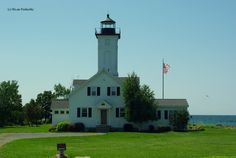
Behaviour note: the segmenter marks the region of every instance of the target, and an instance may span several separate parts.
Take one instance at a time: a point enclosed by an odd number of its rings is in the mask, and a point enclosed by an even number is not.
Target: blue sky
[[[100,26],[99,22],[105,18],[108,11],[111,18],[117,22],[117,27],[121,28],[121,38],[119,42],[118,69],[120,76],[125,76],[134,70],[141,78],[141,83],[149,85],[154,91],[157,98],[161,98],[162,76],[161,71],[162,58],[172,67],[165,77],[165,98],[187,98],[190,105],[189,109],[191,114],[236,114],[236,70],[236,25],[236,0],[163,0],[117,1],[103,0],[99,1],[85,0],[43,0],[39,1],[25,0],[0,0],[0,81],[9,80],[18,80],[20,87],[20,91],[24,103],[37,96],[37,94],[45,90],[52,90],[54,84],[59,83],[69,87],[75,78],[85,79],[89,78],[97,72],[97,40],[94,34],[94,28]],[[7,11],[12,8],[33,8],[35,11]]]

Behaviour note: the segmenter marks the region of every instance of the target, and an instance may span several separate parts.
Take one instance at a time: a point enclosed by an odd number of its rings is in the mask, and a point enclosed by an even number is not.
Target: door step
[[[97,125],[96,128],[96,132],[105,133],[109,132],[111,127],[112,126],[106,125]]]

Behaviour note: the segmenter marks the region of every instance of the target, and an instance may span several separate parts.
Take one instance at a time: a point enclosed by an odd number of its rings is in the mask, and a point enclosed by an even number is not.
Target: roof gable
[[[80,86],[79,87],[74,89],[70,94],[70,96],[74,95],[74,94],[82,89],[88,85],[90,84],[88,83],[90,83],[98,78],[102,75],[105,75],[110,78],[114,81],[119,85],[123,85],[122,84],[124,80],[124,78],[120,78],[115,76],[111,76],[113,75],[111,74],[103,69],[103,70],[100,71],[93,76],[89,79],[88,80],[84,80],[82,81]]]

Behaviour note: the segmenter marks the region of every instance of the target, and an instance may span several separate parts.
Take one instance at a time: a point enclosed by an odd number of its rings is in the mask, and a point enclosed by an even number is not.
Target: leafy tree
[[[156,106],[154,100],[154,92],[146,85],[140,86],[140,84],[139,79],[135,73],[131,73],[133,74],[129,75],[124,84],[123,94],[125,102],[126,118],[128,121],[138,123],[145,122],[151,120],[155,120],[156,118]]]
[[[67,89],[67,88],[63,86],[59,83],[59,84],[54,85],[54,92],[55,90],[54,94],[56,98],[60,97],[64,98],[68,98],[68,96],[70,93],[70,89]]]
[[[186,110],[182,110],[180,111],[176,111],[171,115],[170,116],[170,123],[172,126],[174,130],[186,130],[187,128],[188,123],[189,119],[189,112]]]
[[[42,109],[32,98],[29,103],[25,104],[24,108],[26,115],[26,119],[29,125],[34,125],[32,124],[38,125],[41,120],[42,116]]]
[[[42,111],[42,118],[46,121],[51,119],[51,104],[52,100],[54,97],[53,93],[50,91],[44,91],[44,92],[37,95],[36,103],[41,107]]]
[[[19,87],[17,81],[4,81],[0,83],[0,126],[5,126],[3,125],[16,123],[20,120],[17,120],[21,114],[19,113],[22,112],[22,100],[18,90]]]

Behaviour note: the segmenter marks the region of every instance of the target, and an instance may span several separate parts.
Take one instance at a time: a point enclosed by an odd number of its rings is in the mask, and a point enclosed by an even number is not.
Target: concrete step
[[[96,128],[96,132],[105,133],[109,132],[111,127],[108,125],[97,125]]]

